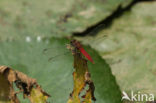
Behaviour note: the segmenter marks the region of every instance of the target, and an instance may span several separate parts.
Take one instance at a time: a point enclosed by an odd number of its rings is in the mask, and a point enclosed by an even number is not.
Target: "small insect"
[[[68,43],[66,46],[67,50],[68,48],[69,50],[62,53],[58,53],[62,50],[62,48],[60,48],[60,51],[56,51],[55,50],[57,49],[53,48],[53,49],[55,51],[52,51],[51,52],[55,53],[56,52],[56,54],[57,55],[53,55],[53,56],[49,58],[49,61],[54,60],[54,58],[59,57],[62,55],[70,54],[71,52],[69,51],[72,51],[72,54],[74,54],[75,50],[79,50],[82,55],[85,55],[83,56],[87,58],[85,59],[87,59],[94,64],[94,62],[90,55],[88,54],[80,43],[80,42],[74,39],[75,40],[71,40],[69,45]],[[44,52],[46,52],[50,49],[52,49],[52,48],[47,48],[49,49],[44,49],[43,53]]]
[[[74,39],[75,40],[71,40],[70,44],[79,50],[88,60],[94,64],[94,62],[90,55],[88,54],[80,43],[80,42]]]

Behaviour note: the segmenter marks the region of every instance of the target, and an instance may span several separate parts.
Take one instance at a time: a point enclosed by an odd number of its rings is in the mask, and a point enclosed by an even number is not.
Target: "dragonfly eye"
[[[75,46],[76,42],[75,38],[74,40],[71,40],[70,42],[72,46]]]

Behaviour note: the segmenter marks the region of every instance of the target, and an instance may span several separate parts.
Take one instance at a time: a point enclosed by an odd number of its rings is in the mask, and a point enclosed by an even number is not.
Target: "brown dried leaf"
[[[0,66],[0,86],[1,84],[0,89],[0,102],[4,103],[8,103],[6,102],[11,103],[20,103],[13,88],[13,83],[16,79],[16,78],[15,74],[13,70],[6,66]]]
[[[47,98],[48,100],[49,95],[41,89],[39,85],[37,83],[35,79],[29,77],[23,73],[18,71],[14,71],[14,70],[6,66],[0,66],[0,86],[1,84],[0,89],[0,102],[9,103],[20,103],[19,99],[17,98],[16,94],[20,93],[18,92],[16,92],[13,87],[13,83],[15,83],[17,87],[18,89],[19,87],[20,92],[23,92],[24,97],[26,97],[33,103],[39,103],[35,101],[40,101],[40,103],[46,103]]]

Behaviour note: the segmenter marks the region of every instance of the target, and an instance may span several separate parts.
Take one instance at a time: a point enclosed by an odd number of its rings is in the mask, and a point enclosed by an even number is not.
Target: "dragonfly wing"
[[[45,54],[56,53],[58,53],[58,51],[61,52],[59,51],[63,51],[66,50],[67,52],[67,50],[66,45],[62,45],[64,46],[56,46],[48,47],[42,50],[44,51],[42,51],[44,55]],[[64,50],[63,50],[63,49],[64,49]]]
[[[48,61],[50,61],[60,57],[64,55],[70,54],[70,52],[68,51],[66,52],[61,54],[55,55],[49,58]]]
[[[59,58],[61,59],[64,55],[66,55],[70,54],[70,50],[67,49],[66,46],[61,46],[59,47],[54,47],[46,48],[43,50],[43,54],[47,57],[49,58],[48,61],[55,60]]]

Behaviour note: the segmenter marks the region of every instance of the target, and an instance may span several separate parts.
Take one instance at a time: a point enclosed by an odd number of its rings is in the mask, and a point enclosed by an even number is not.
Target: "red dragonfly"
[[[81,52],[79,53],[83,53],[81,54],[85,56],[83,57],[87,57],[85,58],[87,59],[92,63],[94,64],[94,62],[90,55],[87,53],[83,47],[80,42],[74,39],[75,40],[71,40],[69,45],[67,45],[67,49],[74,50],[74,48],[75,48]],[[52,56],[54,57],[49,58],[49,61],[55,58],[56,57],[60,56],[62,54],[58,54],[56,55]],[[47,50],[52,48],[47,48],[49,49],[44,49],[44,51],[43,52],[49,51]],[[63,54],[69,53],[69,51],[64,53]]]
[[[88,60],[94,64],[94,62],[90,55],[88,54],[80,43],[80,42],[74,39],[75,40],[71,40],[70,44],[74,47],[78,49]]]

